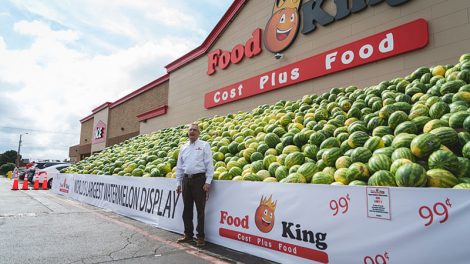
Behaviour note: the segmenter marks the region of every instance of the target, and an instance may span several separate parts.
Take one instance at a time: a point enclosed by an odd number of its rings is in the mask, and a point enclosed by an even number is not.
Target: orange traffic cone
[[[18,179],[19,178],[15,177],[13,183],[11,191],[12,190],[18,190]]]
[[[29,190],[27,176],[26,174],[23,182],[22,189],[20,190]]]
[[[48,190],[47,176],[47,172],[44,172],[44,179],[42,185],[42,190]]]
[[[34,178],[36,178],[34,181],[33,189],[35,190],[39,190],[39,177],[38,176]]]

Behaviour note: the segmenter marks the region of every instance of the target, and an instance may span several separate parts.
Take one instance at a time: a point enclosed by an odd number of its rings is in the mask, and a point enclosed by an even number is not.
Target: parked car
[[[47,178],[48,188],[50,189],[52,185],[53,178],[60,173],[60,171],[70,166],[72,164],[66,163],[60,163],[62,164],[58,164],[50,166],[49,166],[43,169],[39,169],[37,172],[38,175],[40,175],[42,171],[47,173]],[[39,181],[42,185],[42,183],[44,179],[42,175],[40,176]]]
[[[34,179],[33,178],[35,174],[36,170],[40,170],[53,166],[59,165],[63,165],[67,164],[69,167],[70,165],[69,163],[59,162],[36,162],[33,166],[26,170],[25,175],[27,174],[28,175],[27,178],[30,183],[32,183]],[[20,176],[20,181],[21,179],[21,174]]]

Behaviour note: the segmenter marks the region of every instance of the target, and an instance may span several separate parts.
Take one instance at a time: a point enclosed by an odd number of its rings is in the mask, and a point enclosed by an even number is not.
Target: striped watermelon
[[[427,180],[426,171],[421,165],[414,163],[409,163],[403,165],[399,167],[395,174],[395,179],[398,187],[421,187],[426,185]]]
[[[398,148],[394,150],[391,156],[391,158],[392,162],[399,159],[407,159],[413,161],[415,161],[415,158],[412,152],[409,148],[403,147],[402,148]]]
[[[470,141],[468,142],[463,146],[462,151],[463,157],[468,158],[466,159],[470,159]]]
[[[295,165],[300,165],[304,163],[305,162],[305,158],[302,152],[294,152],[289,154],[288,154],[285,160],[285,165],[288,169]]]
[[[390,157],[387,156],[382,154],[376,154],[378,155],[374,155],[369,159],[368,164],[368,166],[371,174],[381,170],[389,170],[392,162],[390,158]]]
[[[390,172],[394,175],[395,175],[398,168],[405,164],[410,163],[414,163],[410,160],[406,159],[398,159],[394,161],[393,161],[390,168]]]
[[[438,119],[434,119],[429,121],[428,121],[423,128],[423,132],[426,133],[428,133],[434,129],[441,127],[448,127],[448,122],[443,121],[443,120]]]
[[[384,142],[385,147],[390,147],[392,144],[394,137],[393,135],[386,135],[382,137],[382,139]]]
[[[400,124],[395,128],[394,135],[397,136],[397,135],[402,133],[417,134],[418,132],[418,127],[411,121],[405,121]]]
[[[369,138],[369,136],[366,132],[362,131],[356,131],[351,134],[348,139],[348,143],[351,148],[362,147]]]
[[[333,137],[330,137],[323,141],[320,145],[320,149],[324,149],[335,148],[333,147],[339,148],[340,146],[340,141],[337,139]]]
[[[306,183],[306,180],[304,176],[298,173],[291,173],[285,178],[280,181],[282,183]]]
[[[395,137],[392,142],[392,144],[391,146],[395,148],[405,147],[409,148],[412,140],[417,136],[414,134],[403,133],[396,136]]]
[[[459,165],[459,169],[457,173],[455,175],[460,178],[465,177],[470,177],[470,159],[461,157],[458,157]]]
[[[396,111],[391,114],[388,120],[388,125],[393,129],[394,129],[400,124],[404,122],[409,121],[408,116],[405,112],[401,111]]]
[[[443,95],[450,93],[454,93],[458,92],[459,88],[467,83],[461,80],[452,80],[454,81],[449,81],[443,84],[440,88],[440,94]]]
[[[456,155],[449,151],[439,150],[437,150],[430,155],[428,161],[428,165],[430,169],[444,169],[453,172],[459,168],[459,163],[458,158]]]
[[[376,172],[369,178],[368,183],[368,185],[373,186],[397,186],[395,179],[391,172],[384,170],[380,170]]]
[[[451,188],[459,183],[459,180],[450,172],[446,170],[442,169],[431,169],[426,172],[427,178],[427,186],[430,187],[447,188]]]
[[[305,156],[311,159],[316,159],[316,156],[318,152],[318,147],[315,145],[307,144],[306,146],[305,144],[304,150],[303,152]]]
[[[410,147],[411,151],[416,157],[421,158],[429,156],[432,153],[440,148],[441,142],[439,138],[435,135],[430,133],[424,133],[414,138],[411,143]]]
[[[267,133],[264,138],[264,142],[271,148],[275,148],[277,144],[281,142],[279,136],[274,133]]]
[[[392,154],[395,149],[392,147],[383,147],[385,148],[380,148],[374,151],[373,154],[373,155],[382,154],[387,155],[385,156],[391,157]]]
[[[298,168],[297,173],[299,173],[303,175],[306,179],[307,182],[311,182],[311,180],[314,174],[319,171],[317,166],[316,164],[312,162],[307,162],[309,163],[305,163]]]
[[[330,184],[334,182],[334,176],[327,173],[322,172],[318,172],[314,174],[312,178],[311,183],[316,184]]]
[[[382,139],[378,136],[372,136],[365,142],[364,147],[368,149],[372,152],[376,150],[376,149],[383,148],[385,145]]]
[[[351,158],[352,162],[360,162],[367,163],[369,159],[372,155],[372,152],[368,149],[364,147],[357,147],[352,151]]]
[[[438,137],[441,143],[442,144],[448,147],[452,147],[457,145],[458,143],[458,134],[453,128],[447,127],[439,127],[430,131],[429,133],[434,135]]]
[[[337,170],[336,170],[334,174],[334,178],[335,182],[339,182],[345,184],[343,185],[347,185],[355,178],[352,178],[351,174],[348,173],[348,169],[346,168],[341,168]]]
[[[288,169],[284,166],[279,166],[275,171],[275,178],[279,181],[280,181],[287,177],[288,173]]]
[[[341,149],[337,147],[333,147],[325,150],[322,155],[322,159],[328,167],[329,166],[335,166],[335,163],[338,158],[342,155]]]
[[[456,185],[452,188],[455,189],[470,189],[470,183],[460,183]]]
[[[358,180],[353,180],[355,181],[352,181],[347,185],[352,186],[365,186],[368,184],[364,181]]]
[[[335,163],[335,167],[338,169],[343,168],[348,168],[352,163],[352,161],[350,157],[346,156],[342,156],[338,158]]]
[[[393,134],[393,130],[388,126],[379,126],[375,128],[374,127],[372,134],[374,136],[382,137],[386,135],[391,135]]]
[[[439,119],[445,114],[450,112],[450,108],[449,108],[448,104],[447,104],[443,102],[439,102],[432,105],[429,110],[429,116],[434,119]]]
[[[350,177],[357,180],[363,180],[367,181],[367,180],[370,176],[369,170],[365,163],[358,162],[354,162],[349,168],[348,173],[350,174],[349,177]]]
[[[465,119],[470,116],[470,112],[466,111],[460,111],[452,114],[449,119],[449,126],[453,128],[463,128],[463,124]]]

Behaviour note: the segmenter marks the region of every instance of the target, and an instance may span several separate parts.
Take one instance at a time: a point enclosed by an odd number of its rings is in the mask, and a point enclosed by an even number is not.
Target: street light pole
[[[19,167],[20,157],[20,152],[22,140],[22,135],[24,134],[20,134],[20,136],[19,141],[17,154],[16,165],[17,169]],[[29,133],[24,133],[27,134]]]

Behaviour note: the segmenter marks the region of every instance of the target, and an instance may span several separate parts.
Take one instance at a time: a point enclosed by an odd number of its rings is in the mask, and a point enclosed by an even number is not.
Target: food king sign
[[[224,51],[217,49],[213,51],[208,54],[208,67],[207,74],[211,75],[215,73],[218,66],[222,69],[225,69],[229,67],[231,63],[237,64],[242,61],[245,56],[249,58],[256,56],[261,53],[262,49],[261,44],[261,29],[257,28],[252,34],[252,36],[244,45],[240,44],[236,45],[231,51]]]

